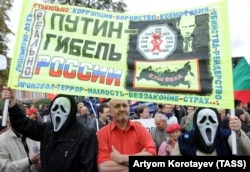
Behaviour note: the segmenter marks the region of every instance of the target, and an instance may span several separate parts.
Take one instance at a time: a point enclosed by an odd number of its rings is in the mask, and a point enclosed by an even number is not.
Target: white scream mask
[[[64,97],[58,97],[53,103],[51,106],[50,115],[51,113],[51,118],[54,129],[55,132],[59,131],[62,127],[66,121],[70,113],[71,108],[71,104],[69,99]]]
[[[197,115],[197,119],[196,123],[202,137],[206,145],[209,146],[213,145],[217,130],[219,126],[219,122],[216,114],[213,110],[209,109],[203,109],[199,111]]]

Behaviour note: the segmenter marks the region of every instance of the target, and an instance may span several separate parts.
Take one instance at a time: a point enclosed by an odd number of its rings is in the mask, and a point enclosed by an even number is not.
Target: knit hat
[[[37,110],[34,108],[30,108],[27,112],[28,115],[30,115],[34,113],[37,113]]]
[[[178,124],[177,123],[173,124],[168,125],[167,129],[166,127],[166,133],[171,133],[177,130],[181,130],[181,126]]]

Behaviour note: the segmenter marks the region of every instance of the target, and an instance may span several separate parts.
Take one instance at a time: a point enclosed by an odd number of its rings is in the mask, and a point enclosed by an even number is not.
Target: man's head
[[[38,108],[39,110],[43,110],[44,106],[43,104],[39,104]]]
[[[84,103],[83,102],[79,102],[78,104],[77,102],[77,112],[80,113],[80,109],[84,106]]]
[[[156,128],[160,130],[164,130],[167,126],[167,118],[165,117],[166,116],[160,113],[157,113],[154,118],[155,118],[155,124]]]
[[[196,26],[195,21],[195,16],[183,16],[185,17],[181,17],[180,19],[177,23],[177,27],[179,30],[184,40],[185,39],[192,37],[192,35]]]
[[[168,113],[172,113],[173,111],[173,106],[170,104],[164,104],[163,107],[162,111],[164,114]]]
[[[99,118],[104,120],[105,121],[109,119],[110,115],[110,109],[108,104],[106,103],[101,103],[98,108],[98,112]]]
[[[110,113],[112,117],[114,119],[112,120],[118,123],[124,123],[128,121],[129,119],[130,112],[129,109],[129,104],[127,100],[112,99],[109,101]]]
[[[87,107],[86,106],[82,106],[80,109],[80,115],[84,116],[88,115],[88,111],[89,112]]]
[[[141,105],[137,107],[137,111],[139,114],[141,119],[147,119],[151,117],[149,111],[149,107],[145,105]]]
[[[187,115],[188,114],[193,113],[195,110],[195,106],[186,106]]]

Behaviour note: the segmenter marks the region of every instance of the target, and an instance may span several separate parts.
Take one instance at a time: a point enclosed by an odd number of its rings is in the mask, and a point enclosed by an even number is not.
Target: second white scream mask
[[[196,124],[200,133],[202,137],[202,138],[207,146],[210,146],[214,144],[215,139],[217,132],[217,130],[219,126],[219,122],[216,114],[213,110],[209,109],[203,109],[198,112],[197,117]]]

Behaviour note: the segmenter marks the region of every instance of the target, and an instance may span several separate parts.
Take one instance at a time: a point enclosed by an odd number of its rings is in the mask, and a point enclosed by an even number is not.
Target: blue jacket
[[[195,132],[196,131],[192,130],[182,134],[178,139],[178,141],[180,152],[183,156],[196,156],[196,152],[197,150],[194,141],[194,134]],[[222,129],[221,129],[217,138],[218,139],[216,147],[216,151],[218,156],[225,156],[232,155],[232,152],[230,147],[228,143],[228,137],[230,136],[231,132],[230,130]]]

